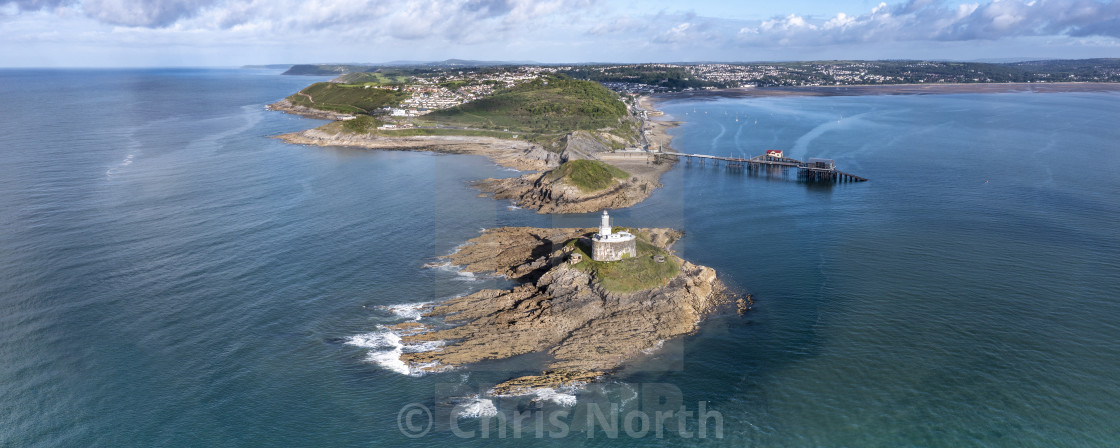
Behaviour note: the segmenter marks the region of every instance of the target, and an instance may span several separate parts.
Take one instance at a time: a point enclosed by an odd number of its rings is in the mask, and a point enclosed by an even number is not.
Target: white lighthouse
[[[636,247],[635,236],[625,231],[613,233],[608,212],[604,210],[601,219],[599,230],[592,238],[592,259],[596,261],[617,261],[627,257],[636,257]]]
[[[612,227],[610,224],[610,218],[607,211],[604,209],[601,219],[600,229],[597,236],[608,238],[612,235]]]

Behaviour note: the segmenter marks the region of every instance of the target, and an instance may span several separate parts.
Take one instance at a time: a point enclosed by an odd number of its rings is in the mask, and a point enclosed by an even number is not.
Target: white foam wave
[[[370,349],[366,356],[366,360],[389,370],[406,375],[412,375],[411,369],[400,359],[403,349],[400,336],[392,332],[383,331],[351,336],[347,341],[347,344]]]
[[[382,307],[394,315],[416,321],[420,320],[427,307],[432,303],[430,302],[418,302],[412,303],[390,305]]]
[[[630,394],[630,396],[626,398],[621,398],[620,403],[620,408],[625,409],[628,403],[639,397],[638,390],[630,384],[626,383],[622,383],[622,388],[627,390]]]
[[[488,399],[480,398],[476,396],[456,414],[456,417],[460,419],[465,418],[474,418],[489,417],[497,415],[498,411],[492,400]]]
[[[569,407],[576,405],[577,401],[577,397],[575,395],[558,391],[552,388],[540,388],[533,391],[538,400],[549,401],[562,406]]]
[[[417,344],[405,345],[401,348],[403,353],[419,353],[439,350],[446,345],[446,341],[438,340],[436,341],[428,341]]]
[[[117,174],[118,170],[122,169],[131,165],[133,162],[136,153],[129,153],[119,164],[106,170],[106,176],[109,178],[113,178]]]
[[[400,335],[392,331],[379,327],[379,331],[351,336],[347,340],[346,344],[369,349],[366,356],[366,360],[388,370],[405,375],[418,377],[430,372],[448,370],[440,367],[436,362],[413,366],[410,366],[400,359],[403,353],[416,353],[437,350],[445,345],[445,341],[431,341],[418,344],[404,345]]]
[[[664,341],[665,340],[659,340],[655,345],[649,348],[645,349],[642,350],[643,353],[647,355],[653,354],[655,352],[659,350],[663,347]]]
[[[472,272],[464,271],[461,266],[451,264],[450,262],[444,262],[440,263],[429,263],[424,265],[424,267],[436,269],[456,274],[457,276],[456,280],[471,281],[476,281],[481,279]],[[456,252],[460,249],[457,247]]]

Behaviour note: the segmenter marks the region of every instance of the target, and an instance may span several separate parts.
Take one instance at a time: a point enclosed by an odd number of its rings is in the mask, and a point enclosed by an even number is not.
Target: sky
[[[0,67],[131,67],[236,66],[255,64],[427,61],[455,59],[552,62],[735,62],[850,59],[929,59],[970,61],[1110,57],[1120,57],[1120,0],[908,0],[900,1],[834,0],[731,1],[607,0],[0,0]]]

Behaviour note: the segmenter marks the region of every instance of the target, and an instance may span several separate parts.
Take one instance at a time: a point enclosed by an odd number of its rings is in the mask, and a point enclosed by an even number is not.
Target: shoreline
[[[291,101],[285,98],[265,106],[266,110],[283,112],[307,118],[334,121],[353,119],[353,115],[315,109],[293,104]]]
[[[1075,93],[1098,92],[1120,92],[1120,83],[1100,83],[1057,82],[1053,83],[949,83],[823,86],[765,87],[751,87],[663,93],[647,96],[649,102],[654,104],[664,101],[691,98],[738,98],[800,96],[819,96],[823,97],[842,96],[909,95],[956,94],[1025,93]]]
[[[540,214],[558,213],[562,214],[599,212],[603,210],[630,207],[641,203],[661,186],[660,177],[674,166],[674,162],[658,161],[649,153],[642,151],[616,151],[597,153],[587,160],[597,160],[626,172],[630,177],[618,180],[611,186],[597,191],[585,192],[563,180],[550,178],[549,172],[538,172],[510,178],[486,179],[474,182],[473,186],[496,199],[512,201],[516,206],[536,210]]]
[[[485,156],[498,165],[527,172],[517,177],[481,179],[471,184],[484,195],[500,200],[510,200],[517,206],[536,210],[540,213],[584,213],[628,207],[641,203],[661,187],[660,176],[675,165],[675,159],[667,160],[655,158],[655,152],[627,150],[611,150],[582,130],[569,133],[567,147],[560,151],[551,151],[531,142],[490,137],[446,135],[432,136],[406,136],[396,137],[345,132],[339,120],[313,128],[274,136],[290,144],[325,147],[347,147],[380,150],[415,151]],[[564,182],[548,181],[547,174],[570,158],[598,160],[627,172],[631,176],[604,190],[586,193]],[[670,121],[645,120],[651,145],[670,150],[671,137],[665,131],[680,123]],[[340,120],[329,113],[317,114],[283,99],[265,108],[309,118]],[[664,115],[642,97],[639,106],[653,116]]]
[[[426,151],[438,153],[474,155],[485,156],[498,165],[522,171],[546,171],[559,165],[560,155],[546,150],[538,145],[526,142],[490,137],[468,136],[423,136],[387,137],[368,134],[350,134],[340,130],[332,131],[323,128],[335,123],[329,123],[326,125],[301,131],[282,134],[274,137],[291,144],[325,147],[346,147],[379,150],[414,151]]]
[[[637,359],[655,355],[664,341],[694,333],[706,318],[724,308],[732,294],[713,269],[686,261],[672,251],[672,246],[683,234],[677,230],[661,228],[635,228],[631,231],[657,250],[637,255],[636,260],[612,262],[641,266],[640,259],[652,259],[660,250],[672,271],[647,275],[668,275],[661,280],[649,281],[626,291],[613,290],[577,251],[597,228],[556,228],[501,227],[482,230],[480,235],[465,242],[454,253],[441,257],[466,272],[495,275],[515,281],[518,285],[505,289],[488,289],[434,303],[424,309],[421,320],[405,322],[391,327],[405,345],[439,348],[398,354],[397,358],[411,372],[436,372],[534,353],[548,354],[548,359],[531,370],[539,373],[508,377],[489,389],[487,396],[521,396],[546,388],[575,387],[604,378]],[[436,318],[433,326],[427,319]]]
[[[656,104],[660,101],[655,94],[654,96],[645,95],[638,98],[637,102],[639,107],[647,112],[650,118],[646,119],[645,123],[649,125],[649,129],[650,133],[648,138],[651,151],[655,145],[662,152],[666,150],[673,152],[675,151],[671,144],[672,140],[672,136],[668,134],[668,130],[677,127],[684,123],[683,121],[656,119],[656,117],[663,117],[666,115],[663,110],[657,109]]]

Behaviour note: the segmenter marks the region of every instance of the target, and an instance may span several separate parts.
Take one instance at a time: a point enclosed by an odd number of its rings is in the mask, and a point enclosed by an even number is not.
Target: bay
[[[516,175],[480,157],[292,146],[270,137],[317,125],[316,121],[264,110],[264,106],[320,78],[278,76],[276,71],[179,69],[171,70],[2,70],[0,88],[7,103],[0,117],[0,446],[239,446],[520,445],[525,440],[463,439],[443,430],[410,440],[398,428],[398,412],[411,403],[436,407],[442,383],[482,390],[522,367],[492,366],[413,377],[387,369],[370,357],[387,349],[352,343],[404,318],[386,306],[439,300],[506,282],[423,266],[491,226],[594,226],[595,215],[540,215],[483,197],[468,186],[473,179]],[[1114,93],[672,99],[661,106],[684,125],[672,130],[676,150],[717,155],[756,155],[772,147],[798,158],[827,157],[870,182],[826,186],[801,183],[793,173],[744,173],[680,164],[664,175],[664,187],[638,206],[611,212],[619,225],[681,227],[680,256],[714,268],[739,291],[752,293],[758,305],[747,316],[715,315],[697,333],[610,379],[616,385],[664,384],[677,388],[690,408],[701,402],[723,416],[723,443],[741,445],[1102,446],[1116,443],[1120,404],[1118,325],[1120,286],[1120,202],[1118,98]],[[576,433],[535,443],[638,446],[651,440]],[[700,442],[669,433],[672,445]]]

